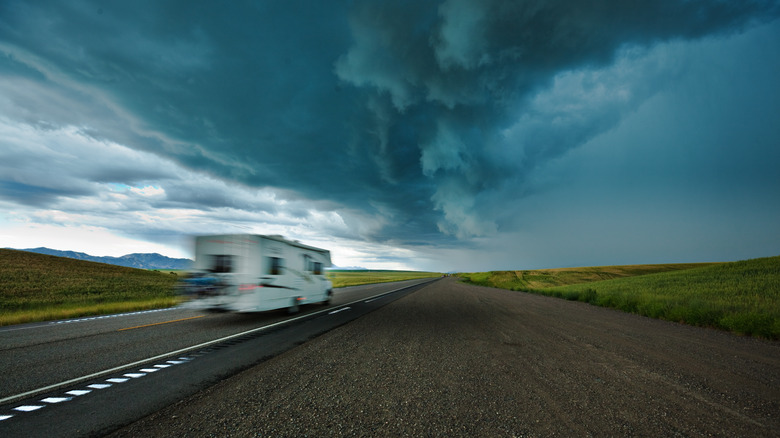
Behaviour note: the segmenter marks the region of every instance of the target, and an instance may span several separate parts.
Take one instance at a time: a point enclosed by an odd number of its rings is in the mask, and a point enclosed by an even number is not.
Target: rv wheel
[[[296,298],[293,298],[292,304],[288,309],[288,314],[295,314],[299,312],[299,297],[294,297]]]

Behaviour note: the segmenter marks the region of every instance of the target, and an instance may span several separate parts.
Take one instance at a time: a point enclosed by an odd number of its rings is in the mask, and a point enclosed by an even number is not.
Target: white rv
[[[310,303],[329,303],[332,296],[332,284],[325,276],[324,268],[331,266],[330,251],[309,246],[274,235],[243,235],[223,235],[199,236],[195,238],[195,260],[193,269],[181,285],[182,292],[192,298],[184,305],[189,308],[241,312],[254,312],[285,308],[295,313],[300,305]]]

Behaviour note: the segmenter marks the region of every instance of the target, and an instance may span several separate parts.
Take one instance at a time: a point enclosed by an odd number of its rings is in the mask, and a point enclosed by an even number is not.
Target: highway
[[[252,314],[208,313],[178,308],[5,327],[0,330],[0,436],[90,436],[107,432],[143,417],[200,390],[410,293],[422,284],[432,281],[428,279],[336,289],[332,305],[305,305],[297,315],[289,315],[283,310]]]
[[[582,303],[525,293],[467,285],[449,277],[430,284],[371,313],[335,329],[112,433],[109,438],[192,436],[353,436],[496,437],[677,436],[780,437],[780,343],[670,322],[657,320]]]

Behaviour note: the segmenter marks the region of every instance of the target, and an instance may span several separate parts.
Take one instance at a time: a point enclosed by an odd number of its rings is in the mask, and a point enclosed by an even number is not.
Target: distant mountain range
[[[23,251],[89,261],[142,269],[189,269],[194,261],[184,258],[172,258],[155,253],[138,253],[128,254],[120,257],[100,256],[92,256],[85,253],[70,251],[63,251],[51,249],[43,247],[28,249],[21,249]]]
[[[17,250],[36,253],[89,261],[142,269],[166,269],[185,270],[191,268],[193,261],[185,258],[172,258],[155,253],[138,253],[128,254],[120,257],[100,256],[93,256],[85,253],[70,251],[63,251],[42,247],[38,248],[20,249]],[[334,265],[327,270],[367,270],[367,268],[357,266],[339,267]]]

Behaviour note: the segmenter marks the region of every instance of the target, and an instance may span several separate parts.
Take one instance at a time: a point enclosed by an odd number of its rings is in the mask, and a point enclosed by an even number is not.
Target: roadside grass
[[[696,263],[692,264],[661,264],[566,268],[511,271],[498,271],[458,274],[463,279],[474,284],[518,291],[532,291],[552,287],[615,279],[619,278],[688,269],[714,265],[713,263]]]
[[[113,302],[92,304],[84,303],[72,303],[34,309],[11,312],[0,316],[0,326],[45,321],[59,320],[100,315],[121,313],[164,308],[173,307],[181,302],[177,297],[137,301]]]
[[[645,316],[699,326],[716,328],[736,333],[775,340],[780,339],[780,256],[727,263],[684,265],[649,265],[618,267],[575,268],[571,270],[513,271],[461,274],[462,278],[471,283],[539,294],[613,308]],[[600,276],[609,277],[605,279],[596,279]]]
[[[780,256],[717,265],[709,267],[595,283],[585,288],[573,285],[548,289],[541,292],[573,300],[583,301],[655,318],[701,326],[718,328],[736,333],[772,339],[780,339]]]
[[[780,339],[780,256],[729,263],[670,265],[612,266],[588,268],[556,269],[536,271],[503,271],[460,274],[461,278],[470,283],[533,293],[593,304],[660,319],[705,327],[712,327],[740,334],[775,340]]]
[[[188,272],[187,270],[177,269],[149,269],[150,271],[163,273],[166,274],[178,275],[182,276],[186,276]]]
[[[368,284],[390,282],[415,279],[438,277],[442,275],[441,273],[414,271],[369,270],[328,270],[326,276],[332,282],[334,288],[353,286]]]
[[[169,307],[177,304],[179,299],[174,292],[177,275],[52,256],[0,248],[0,326],[21,323]]]

